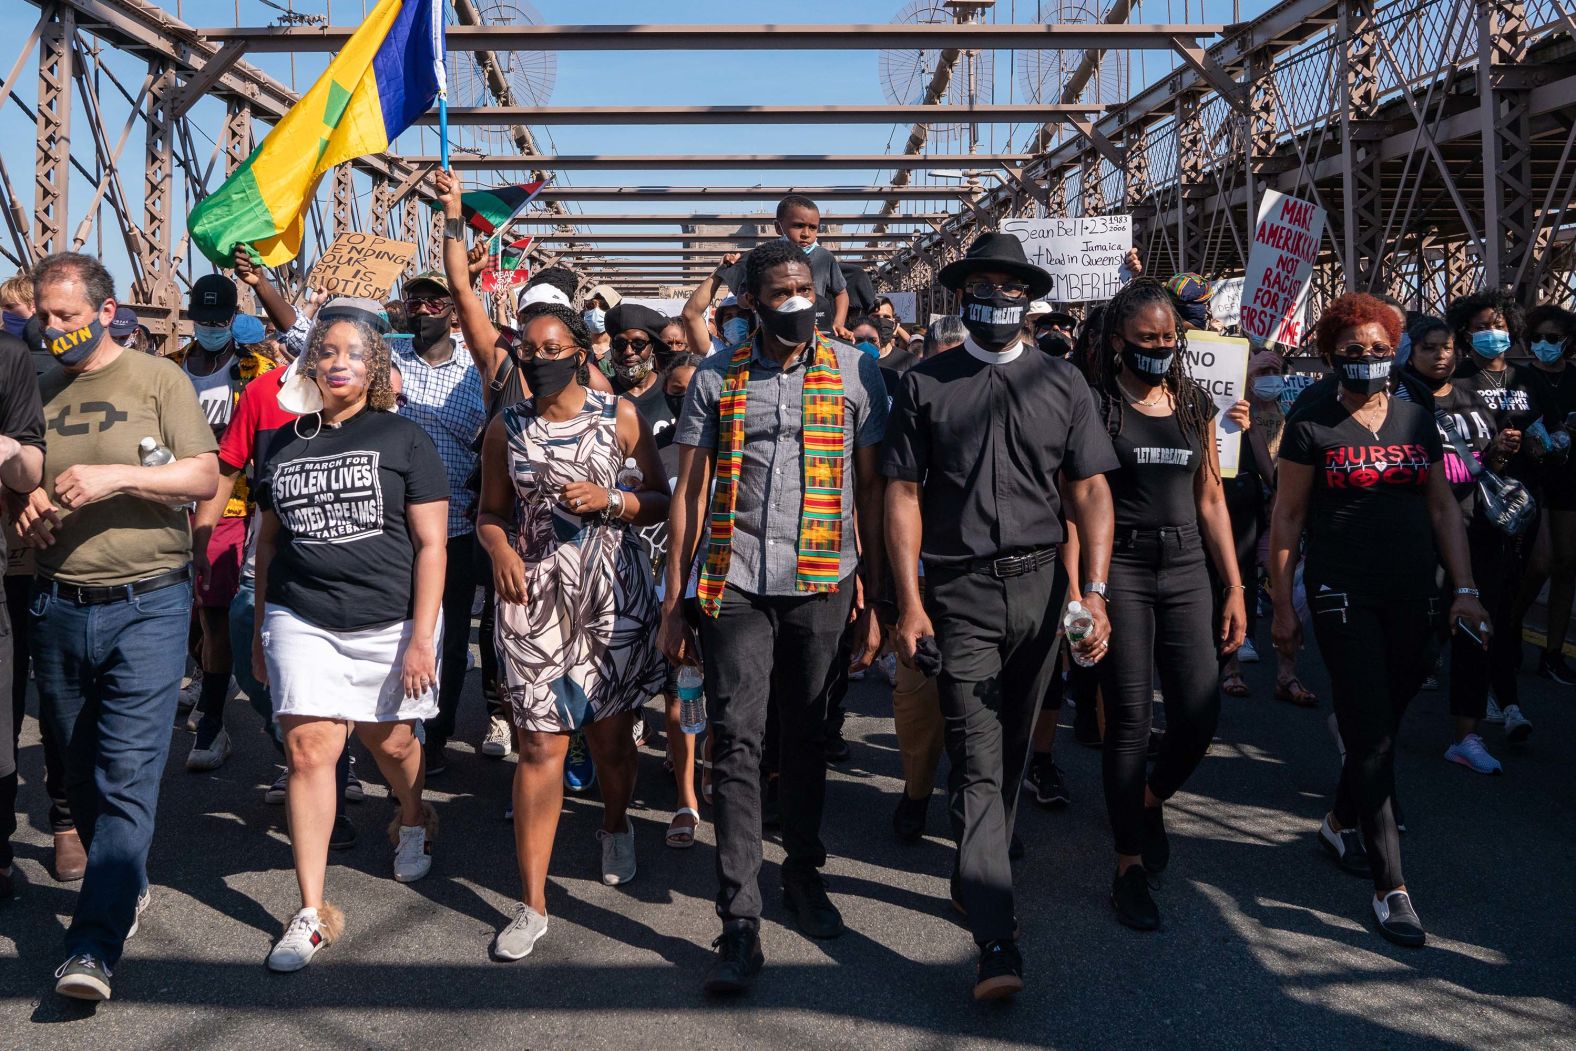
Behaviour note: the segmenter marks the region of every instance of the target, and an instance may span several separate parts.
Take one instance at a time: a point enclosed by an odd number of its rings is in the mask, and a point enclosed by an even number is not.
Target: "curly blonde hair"
[[[330,330],[341,325],[350,325],[355,330],[367,352],[366,364],[368,375],[367,405],[374,411],[390,411],[395,408],[396,399],[391,380],[391,353],[381,334],[364,322],[349,318],[337,318],[326,323],[314,326],[305,355],[306,374],[315,381],[317,358]]]

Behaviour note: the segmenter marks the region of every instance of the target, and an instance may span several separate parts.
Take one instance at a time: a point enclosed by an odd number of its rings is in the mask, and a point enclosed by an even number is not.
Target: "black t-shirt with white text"
[[[408,620],[412,612],[415,548],[408,525],[407,506],[448,500],[447,474],[431,438],[416,423],[392,413],[366,410],[337,427],[325,425],[316,434],[318,417],[302,417],[295,427],[277,432],[266,456],[267,471],[256,489],[258,505],[277,514],[281,526],[267,578],[267,601],[287,608],[310,623],[327,630],[358,631]]]
[[[1454,379],[1444,395],[1436,395],[1426,390],[1426,384],[1409,376],[1408,382],[1397,387],[1397,397],[1432,409],[1442,446],[1442,465],[1465,520],[1469,524],[1476,508],[1476,489],[1472,467],[1463,462],[1446,431],[1445,420],[1450,421],[1456,434],[1479,465],[1496,432],[1493,411],[1464,379]]]
[[[1120,430],[1111,440],[1121,468],[1107,474],[1117,529],[1151,529],[1168,526],[1197,524],[1197,506],[1194,490],[1195,479],[1203,460],[1202,441],[1197,437],[1185,437],[1175,412],[1164,417],[1148,416],[1127,405],[1120,410]],[[1217,411],[1212,401],[1203,399],[1208,419],[1213,419]],[[1117,411],[1115,407],[1103,405],[1107,412]]]
[[[1434,416],[1416,403],[1389,398],[1386,416],[1376,434],[1361,426],[1333,392],[1289,421],[1280,448],[1280,458],[1314,469],[1307,513],[1307,577],[1311,594],[1314,587],[1393,597],[1422,597],[1434,594],[1435,546],[1426,493],[1429,472],[1444,456]]]
[[[620,390],[621,396],[631,402],[652,432],[660,461],[671,488],[676,482],[678,463],[678,448],[672,443],[676,433],[676,418],[663,385],[659,380],[643,393],[636,396]],[[659,572],[664,562],[668,542],[667,523],[664,519],[642,527],[635,527],[635,532],[645,547],[655,572]],[[624,385],[616,377],[612,382],[616,391]]]

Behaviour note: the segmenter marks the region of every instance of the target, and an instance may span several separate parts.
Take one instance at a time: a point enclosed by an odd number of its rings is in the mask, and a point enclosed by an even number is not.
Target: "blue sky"
[[[713,52],[566,52],[558,55],[556,82],[550,101],[554,105],[849,104],[886,102],[875,51]],[[755,125],[714,127],[594,126],[537,129],[539,144],[544,153],[876,153],[901,151],[908,127]],[[529,0],[545,22],[633,23],[657,20],[716,25],[789,20],[798,23],[882,23],[892,21],[905,0],[799,0],[790,7],[751,0],[689,0],[664,6],[644,0]],[[653,172],[572,172],[558,177],[558,185],[866,184],[891,174],[857,171],[719,173]],[[1134,22],[1231,22],[1235,11],[1247,19],[1270,6],[1267,0],[1149,0],[1139,7]],[[13,101],[0,108],[0,157],[30,211],[36,132]],[[18,43],[0,47],[0,76],[8,72],[38,13],[31,3],[9,0],[0,4],[0,40]],[[181,0],[180,15],[192,25],[236,24],[236,0]],[[1023,101],[1020,60],[996,53],[994,101]],[[220,126],[222,106],[206,100],[193,109],[198,153],[206,160]],[[293,0],[296,11],[330,14],[336,25],[359,20],[363,0]],[[141,130],[138,126],[122,154],[121,179],[135,207],[140,207]],[[639,205],[642,212],[766,211],[771,204],[663,202]],[[105,207],[104,254],[120,282],[130,278],[121,237]],[[980,151],[1003,152],[1020,146],[1028,130],[986,126],[981,132]],[[1055,2],[997,0],[994,21],[1032,22],[1038,5],[1049,11]],[[1161,74],[1173,60],[1163,52],[1151,52],[1132,62],[1133,89]],[[108,85],[102,87],[110,140],[117,138],[129,108]],[[303,91],[321,71],[328,56],[306,54],[295,59],[294,85]],[[240,24],[268,25],[279,12],[256,0],[239,0]],[[68,229],[76,229],[94,188],[75,173]],[[288,55],[256,55],[247,59],[289,85],[292,73]],[[436,153],[434,134],[410,133],[397,144],[402,153]],[[141,63],[118,55],[111,65],[133,92],[142,79]],[[18,84],[17,95],[31,107],[35,100],[35,58],[30,58]],[[79,107],[73,117],[79,156],[88,156],[85,114]],[[961,133],[936,137],[938,150],[963,153],[968,146]],[[826,210],[847,214],[869,206],[862,202],[829,202]],[[629,206],[589,204],[574,211],[629,211]],[[485,9],[489,4],[518,5],[518,0],[478,0]],[[158,0],[160,6],[175,14],[178,0]],[[97,235],[86,246],[97,250]]]

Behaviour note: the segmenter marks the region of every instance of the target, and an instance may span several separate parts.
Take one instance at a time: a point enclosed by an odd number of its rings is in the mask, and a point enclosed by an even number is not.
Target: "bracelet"
[[[1480,591],[1474,587],[1459,587],[1454,590],[1454,594],[1458,596],[1468,596],[1476,598],[1480,597]]]
[[[1246,586],[1242,584],[1235,585],[1225,585],[1222,589],[1223,591],[1238,590],[1246,591]]]
[[[622,518],[625,506],[624,493],[616,488],[609,488],[608,493],[608,504],[603,513],[604,519],[609,521]]]
[[[443,238],[465,242],[465,221],[461,218],[445,218]]]

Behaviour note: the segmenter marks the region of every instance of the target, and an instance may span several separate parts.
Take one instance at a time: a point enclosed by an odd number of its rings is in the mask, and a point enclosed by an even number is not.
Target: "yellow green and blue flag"
[[[293,260],[301,249],[305,217],[322,176],[340,162],[381,152],[423,112],[445,87],[443,0],[380,0],[321,76],[296,105],[291,108],[245,162],[216,191],[199,202],[189,215],[188,227],[193,244],[218,266],[230,266],[236,243],[247,243],[269,267]]]

